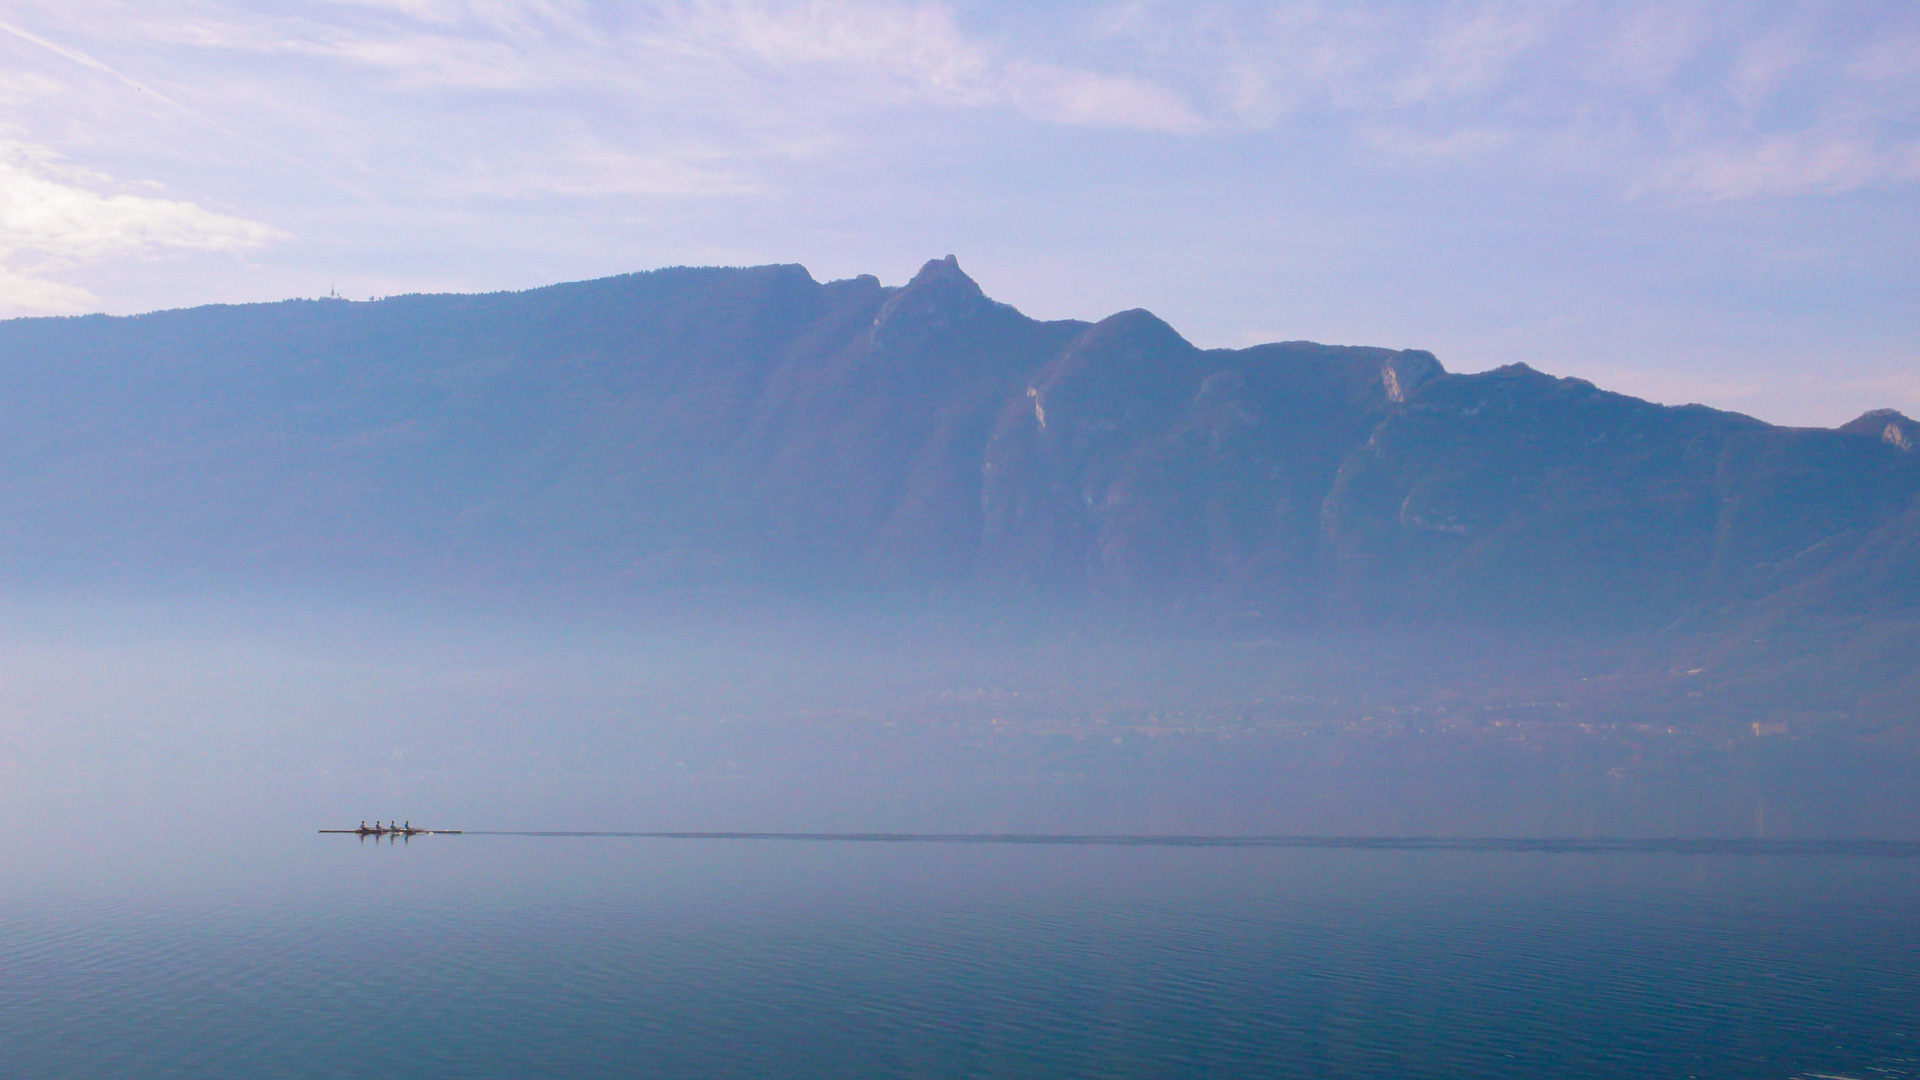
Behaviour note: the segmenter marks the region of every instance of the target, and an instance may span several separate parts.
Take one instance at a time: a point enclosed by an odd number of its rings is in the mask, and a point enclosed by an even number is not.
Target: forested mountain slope
[[[1899,413],[1875,412],[1838,430],[1787,429],[1699,406],[1663,407],[1522,367],[1453,376],[1428,352],[1291,343],[1202,351],[1144,310],[1089,323],[1035,321],[987,298],[949,256],[897,289],[869,277],[819,284],[800,266],[666,270],[508,294],[315,301],[0,323],[0,567],[11,586],[159,581],[412,583],[722,597],[872,597],[938,591],[992,601],[1085,604],[1262,625],[1472,624],[1645,628],[1813,616],[1910,619],[1920,612],[1920,436]]]

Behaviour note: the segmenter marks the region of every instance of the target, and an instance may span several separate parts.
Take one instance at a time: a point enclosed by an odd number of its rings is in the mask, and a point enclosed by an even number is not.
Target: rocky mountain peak
[[[1913,451],[1920,448],[1920,424],[1894,409],[1881,409],[1870,411],[1839,428],[1842,432],[1865,435],[1876,438],[1903,451]]]
[[[1137,343],[1142,347],[1189,350],[1193,347],[1170,325],[1145,309],[1136,308],[1115,313],[1094,324],[1080,338],[1078,344],[1083,347],[1095,346],[1110,347],[1119,343]]]
[[[927,344],[931,336],[949,332],[954,326],[1002,307],[986,297],[979,285],[961,270],[955,257],[950,255],[927,262],[911,281],[885,303],[875,318],[871,340],[876,347],[919,347]]]
[[[943,258],[928,260],[908,284],[907,289],[949,288],[974,296],[984,296],[980,286],[960,268],[956,256],[949,254]]]

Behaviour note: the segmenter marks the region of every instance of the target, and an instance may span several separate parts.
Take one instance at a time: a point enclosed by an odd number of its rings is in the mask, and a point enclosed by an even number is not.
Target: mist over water
[[[1601,723],[1515,690],[1498,706],[1472,696],[1549,655],[1408,636],[1174,637],[1118,626],[1102,634],[1034,619],[710,610],[621,615],[527,605],[423,603],[407,599],[315,602],[256,595],[209,601],[99,599],[17,603],[0,613],[4,807],[14,821],[162,831],[232,825],[298,832],[402,817],[430,827],[485,829],[1100,833],[1259,835],[1833,838],[1920,836],[1911,763],[1854,738],[1759,738],[1740,721],[1675,727],[1670,719]]]

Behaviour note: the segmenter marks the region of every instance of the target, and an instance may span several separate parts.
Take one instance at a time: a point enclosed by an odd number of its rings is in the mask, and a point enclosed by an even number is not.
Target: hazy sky
[[[926,259],[952,252],[991,294],[1039,317],[1087,317],[1143,305],[1205,347],[1291,339],[1431,348],[1455,371],[1520,361],[1668,402],[1701,401],[1788,423],[1837,423],[1873,405],[1920,411],[1920,4],[1359,3],[572,2],[568,0],[0,0],[0,314],[117,311],[299,296],[515,288],[676,264],[803,262],[821,279],[871,272],[898,284]]]

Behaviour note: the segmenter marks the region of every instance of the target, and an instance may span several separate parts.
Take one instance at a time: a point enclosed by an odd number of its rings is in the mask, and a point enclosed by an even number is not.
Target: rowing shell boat
[[[407,827],[386,828],[382,827],[362,827],[354,829],[321,829],[317,831],[322,834],[341,834],[367,836],[457,835],[463,834],[463,830],[437,830]]]

